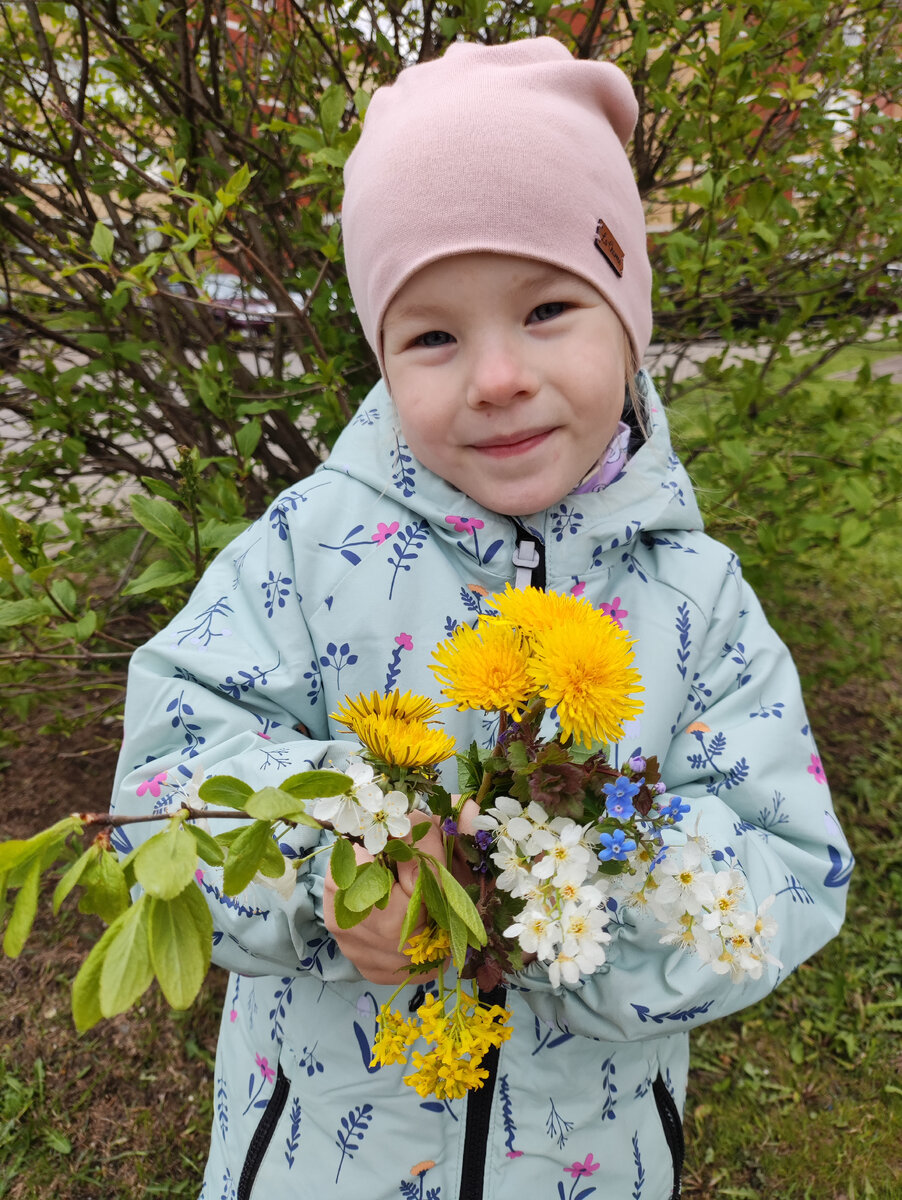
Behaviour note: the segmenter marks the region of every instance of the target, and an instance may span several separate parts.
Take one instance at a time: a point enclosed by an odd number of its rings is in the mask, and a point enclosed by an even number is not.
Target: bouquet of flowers
[[[687,817],[691,805],[666,792],[655,757],[635,757],[613,766],[606,748],[624,738],[624,724],[640,713],[642,686],[628,635],[608,616],[575,597],[511,587],[491,598],[495,611],[436,647],[433,669],[447,705],[499,714],[499,734],[491,752],[473,746],[458,756],[460,795],[451,795],[439,782],[438,766],[456,754],[454,739],[437,726],[441,708],[428,697],[396,692],[348,698],[333,717],[353,733],[364,749],[343,772],[344,783],[308,801],[303,819],[334,831],[330,868],[336,885],[335,914],[340,928],[351,927],[390,898],[398,862],[418,859],[419,869],[401,932],[400,947],[410,964],[398,990],[418,975],[437,975],[436,985],[413,1016],[401,1016],[388,1001],[381,1010],[373,1062],[411,1064],[404,1080],[424,1096],[459,1097],[485,1080],[484,1055],[510,1036],[509,1010],[483,999],[506,975],[537,959],[555,986],[574,985],[604,964],[612,925],[625,907],[643,908],[663,924],[661,941],[695,952],[719,974],[760,976],[776,924],[766,913],[772,897],[753,912],[748,907],[743,874],[737,870],[706,871],[706,846],[694,836],[667,839],[664,832]],[[428,854],[420,843],[437,823],[443,832],[443,855]],[[353,843],[362,844],[372,860],[358,863]]]

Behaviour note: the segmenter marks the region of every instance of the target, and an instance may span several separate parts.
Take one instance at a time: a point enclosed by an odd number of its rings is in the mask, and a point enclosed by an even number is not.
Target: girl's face
[[[592,285],[567,271],[530,259],[482,253],[444,258],[420,270],[400,289],[387,310],[382,329],[386,376],[407,444],[421,463],[485,507],[505,515],[525,515],[543,510],[566,496],[595,464],[614,435],[624,404],[625,357],[624,336],[618,317]]]

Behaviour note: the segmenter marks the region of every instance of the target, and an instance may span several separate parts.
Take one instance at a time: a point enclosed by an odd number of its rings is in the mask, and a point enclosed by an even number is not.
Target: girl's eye
[[[547,302],[537,306],[530,314],[528,319],[528,323],[541,322],[547,321],[561,315],[568,307],[566,303],[562,302]]]
[[[449,344],[454,340],[451,335],[443,331],[437,330],[433,330],[419,336],[415,339],[414,344],[428,348],[434,348],[443,346]]]

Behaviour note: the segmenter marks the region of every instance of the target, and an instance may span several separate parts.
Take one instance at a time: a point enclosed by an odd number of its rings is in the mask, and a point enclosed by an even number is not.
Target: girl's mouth
[[[504,458],[526,453],[539,446],[549,437],[554,429],[544,429],[534,432],[529,432],[500,437],[496,440],[472,444],[472,448],[481,453],[493,458]]]

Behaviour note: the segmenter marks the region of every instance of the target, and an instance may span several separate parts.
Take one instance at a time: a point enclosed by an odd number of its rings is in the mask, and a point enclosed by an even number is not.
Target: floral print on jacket
[[[370,984],[340,952],[321,922],[323,855],[277,881],[260,879],[238,897],[225,896],[215,868],[197,874],[214,916],[214,961],[231,970],[214,1085],[214,1126],[202,1200],[286,1197],[346,1200],[524,1200],[660,1200],[678,1193],[689,1030],[758,1001],[840,928],[851,866],[788,652],[768,625],[733,553],[706,536],[688,478],[671,448],[666,422],[647,376],[639,374],[653,409],[652,434],[618,478],[601,492],[568,496],[547,511],[513,520],[481,508],[416,462],[400,436],[384,386],[375,387],[321,469],[283,493],[209,568],[182,613],[133,657],[114,807],[117,812],[146,812],[176,804],[210,774],[236,774],[257,788],[309,767],[342,766],[354,745],[329,717],[346,694],[398,688],[436,695],[429,657],[437,642],[492,608],[491,596],[516,577],[512,560],[519,534],[543,545],[548,588],[584,596],[634,636],[646,707],[616,754],[659,756],[667,787],[682,798],[681,828],[705,836],[711,864],[743,871],[755,906],[774,893],[776,959],[759,979],[735,983],[659,939],[660,926],[639,912],[617,920],[608,963],[574,988],[555,986],[537,962],[506,982],[514,1029],[486,1093],[487,1136],[467,1146],[467,1101],[425,1101],[402,1083],[403,1068],[370,1066],[376,1012],[392,990]],[[471,739],[490,746],[497,730],[493,717],[447,710],[446,725],[464,747]],[[297,858],[317,842],[317,831],[299,826],[282,844]],[[146,834],[146,825],[121,833],[122,850]],[[396,1003],[416,1007],[423,991],[410,986]]]

